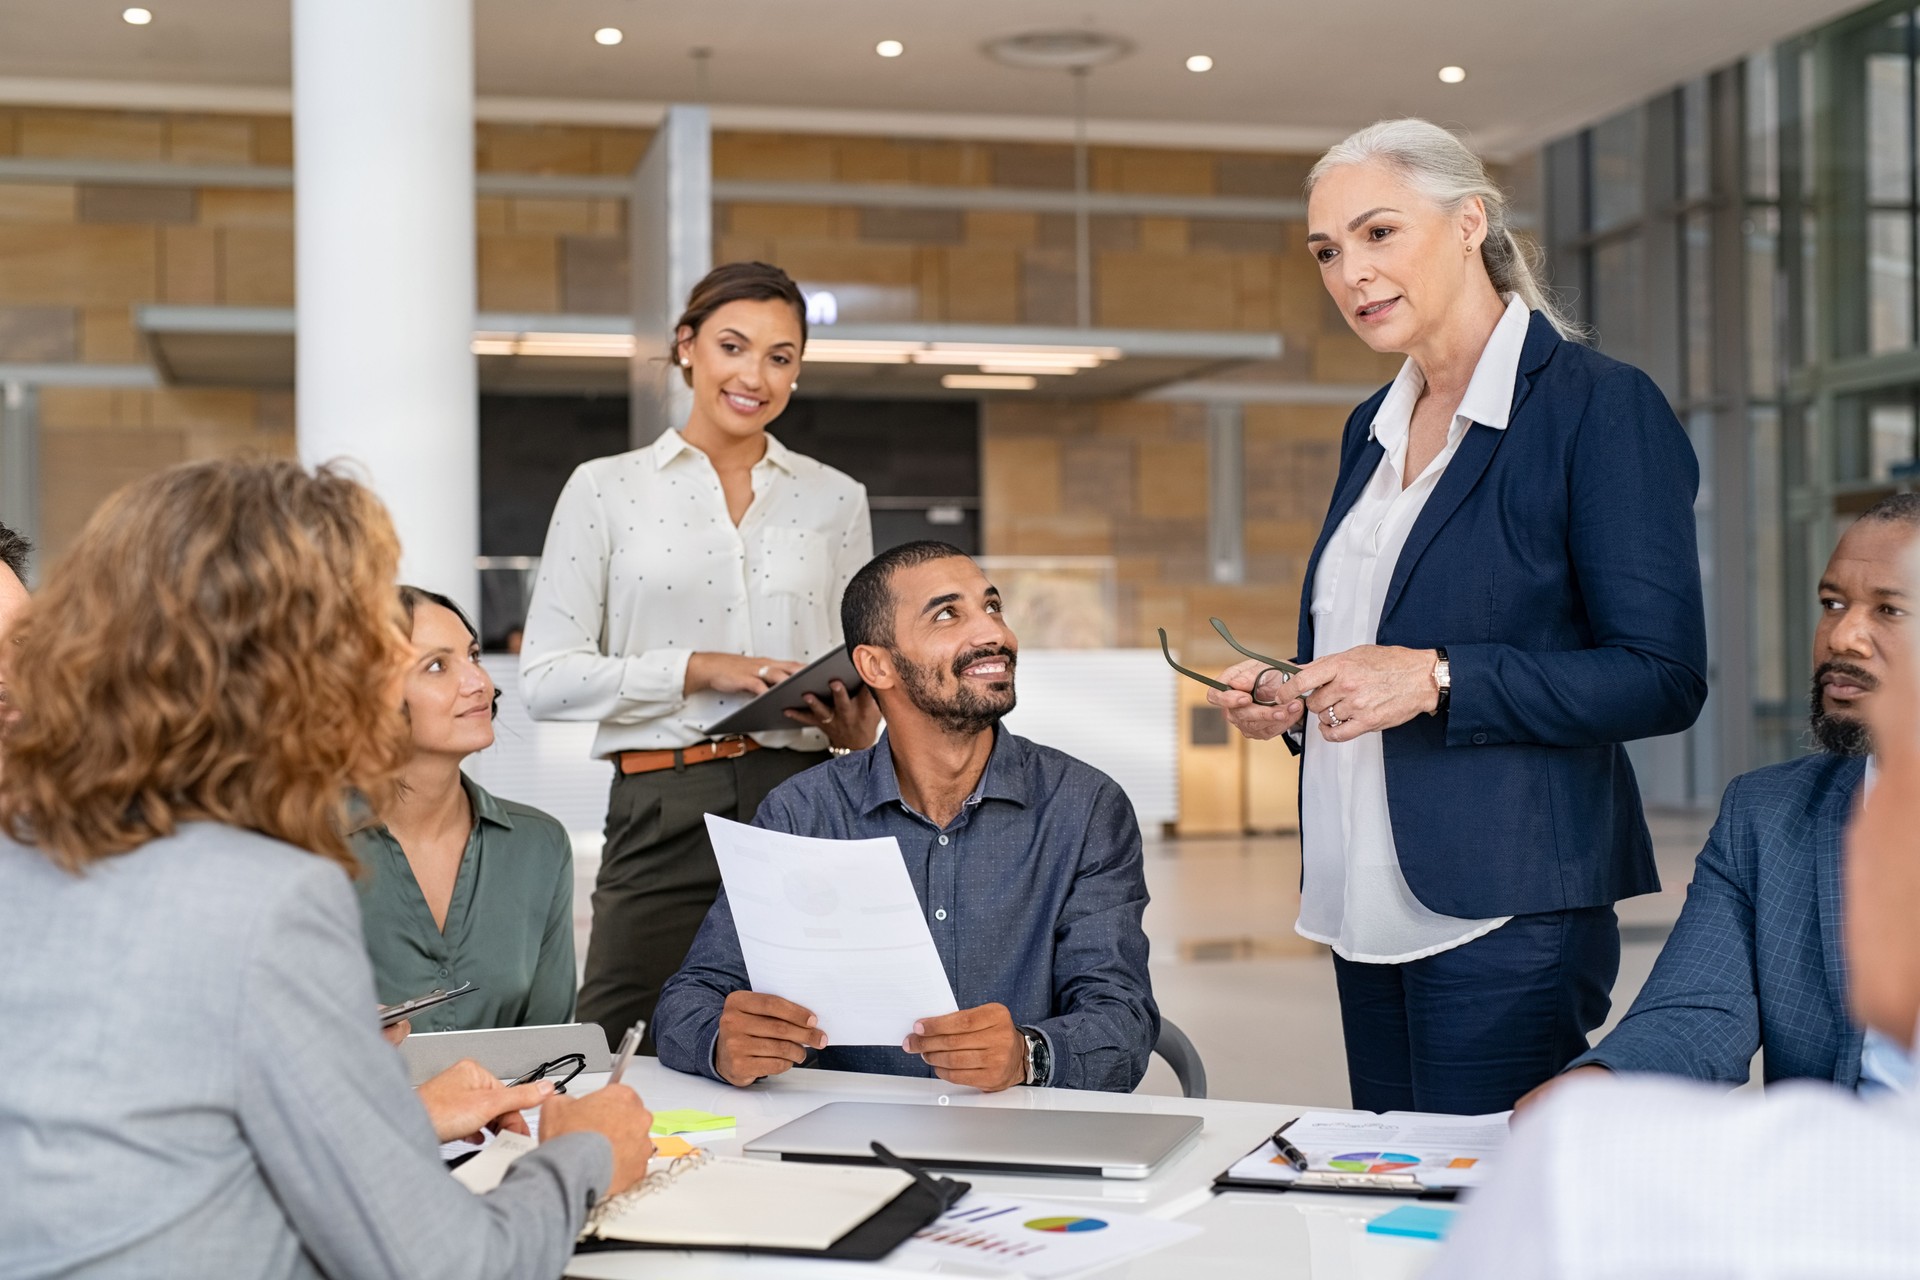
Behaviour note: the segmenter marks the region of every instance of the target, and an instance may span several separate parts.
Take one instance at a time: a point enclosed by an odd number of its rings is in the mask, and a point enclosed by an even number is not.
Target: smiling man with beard
[[[1766,1081],[1811,1077],[1865,1092],[1911,1089],[1913,1071],[1904,1049],[1850,1020],[1840,934],[1842,837],[1859,792],[1873,776],[1868,711],[1893,661],[1906,661],[1911,603],[1902,557],[1920,532],[1920,494],[1896,494],[1873,505],[1841,538],[1818,585],[1820,619],[1815,633],[1810,728],[1817,753],[1745,774],[1729,784],[1716,825],[1697,860],[1684,909],[1644,988],[1619,1026],[1559,1076],[1520,1101],[1523,1110],[1568,1077],[1602,1071],[1656,1073],[1730,1084],[1746,1082],[1753,1053],[1763,1047]]]
[[[1142,919],[1147,900],[1138,824],[1126,796],[1112,780],[1080,761],[1007,732],[998,723],[1014,707],[1018,641],[1004,619],[999,593],[966,554],[942,542],[916,542],[884,552],[853,576],[842,600],[842,627],[863,681],[877,696],[888,729],[877,744],[802,773],[774,790],[758,810],[756,825],[793,834],[837,839],[896,838],[961,1011],[920,1021],[901,1046],[835,1046],[809,1010],[751,989],[725,893],[710,911],[683,968],[666,984],[653,1030],[663,1064],[743,1086],[798,1065],[939,1078],[993,1092],[1019,1083],[1129,1092],[1142,1078],[1159,1030]]]

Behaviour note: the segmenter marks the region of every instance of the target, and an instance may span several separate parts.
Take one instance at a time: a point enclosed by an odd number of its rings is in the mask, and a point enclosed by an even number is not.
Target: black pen
[[[1272,1134],[1271,1140],[1279,1153],[1295,1171],[1305,1173],[1309,1167],[1309,1162],[1304,1153],[1282,1135],[1295,1121],[1290,1119]]]

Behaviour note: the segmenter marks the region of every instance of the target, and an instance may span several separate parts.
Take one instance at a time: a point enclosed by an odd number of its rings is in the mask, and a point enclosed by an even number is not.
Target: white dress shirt
[[[1304,744],[1302,832],[1304,871],[1298,934],[1330,946],[1349,961],[1398,964],[1444,951],[1490,932],[1512,918],[1464,919],[1434,913],[1415,898],[1400,869],[1389,813],[1382,735],[1373,732],[1345,742],[1330,743],[1308,725]],[[1425,382],[1414,360],[1407,359],[1375,416],[1370,432],[1385,451],[1361,495],[1327,544],[1316,572],[1311,602],[1315,659],[1376,642],[1387,591],[1407,538],[1471,424],[1506,430],[1530,314],[1523,300],[1510,295],[1504,314],[1489,337],[1448,431],[1445,447],[1410,485],[1403,480],[1412,416]]]
[[[1806,1280],[1920,1275],[1920,1164],[1910,1154],[1920,1147],[1920,1098],[1889,1092],[1866,1098],[1822,1083],[1796,1081],[1730,1095],[1708,1086],[1645,1075],[1599,1080],[1570,1079],[1519,1123],[1490,1183],[1472,1197],[1427,1280],[1526,1277],[1530,1280]]]
[[[765,456],[751,470],[753,500],[737,528],[729,514],[720,478],[706,455],[670,430],[645,448],[584,463],[571,476],[555,507],[527,619],[521,655],[521,686],[531,715],[542,720],[598,720],[593,753],[686,747],[706,740],[705,728],[750,700],[746,695],[683,691],[689,656],[698,651],[800,661],[813,661],[842,643],[839,602],[849,580],[872,556],[871,522],[864,487],[837,470],[789,450],[768,434]],[[826,743],[817,729],[752,734],[763,746],[821,750]]]

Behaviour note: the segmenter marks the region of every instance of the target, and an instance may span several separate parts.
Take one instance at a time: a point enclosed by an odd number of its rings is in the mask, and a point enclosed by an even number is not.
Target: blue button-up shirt
[[[1053,1063],[1048,1085],[1130,1092],[1143,1077],[1161,1022],[1151,991],[1143,913],[1148,900],[1138,824],[1125,793],[1106,775],[1058,751],[998,729],[982,782],[952,822],[941,829],[902,800],[889,740],[798,774],[767,796],[754,821],[761,828],[835,839],[896,838],[960,1008],[1004,1003],[1017,1025],[1035,1028],[1047,1041]],[[728,993],[751,988],[725,892],[708,915],[681,970],[664,986],[653,1030],[663,1064],[719,1078],[712,1064],[718,1021]],[[935,1074],[923,1060],[894,1046],[829,1046],[806,1064],[834,1069],[923,1076]]]

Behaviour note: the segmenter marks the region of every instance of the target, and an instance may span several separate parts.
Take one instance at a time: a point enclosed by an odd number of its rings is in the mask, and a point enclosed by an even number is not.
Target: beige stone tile
[[[145,392],[128,389],[48,386],[41,389],[39,397],[39,424],[49,432],[94,428],[144,428],[147,423],[147,400]]]
[[[790,239],[831,240],[838,238],[836,211],[829,206],[733,203],[725,206],[728,233],[733,235]]]
[[[1019,319],[1021,323],[1036,325],[1073,325],[1079,322],[1077,259],[1071,249],[1031,249],[1020,253],[1019,301]]]
[[[296,399],[291,391],[261,391],[256,393],[256,430],[273,435],[286,434],[290,436],[296,428]]]
[[[83,184],[77,188],[79,221],[88,223],[123,224],[186,224],[195,221],[196,194],[194,189],[137,185],[119,186],[115,185]]]
[[[1002,143],[988,145],[989,171],[993,185],[1032,189],[1072,189],[1075,185],[1072,147],[1046,144]]]
[[[1009,211],[968,210],[964,215],[964,238],[969,247],[1026,248],[1035,244],[1037,229],[1037,216],[1032,213]]]
[[[1139,252],[1115,252],[1098,254],[1096,269],[1096,322],[1107,327],[1229,330],[1234,327],[1237,295],[1232,263],[1219,258]]]
[[[504,197],[481,196],[476,198],[475,207],[476,235],[507,234],[511,230],[509,214],[510,201]]]
[[[835,142],[835,176],[839,181],[859,183],[911,183],[917,179],[916,149],[914,145],[883,138],[842,138]]]
[[[1192,221],[1188,243],[1193,251],[1208,252],[1278,254],[1286,250],[1284,234],[1288,224],[1272,220],[1201,218]]]
[[[1184,218],[1164,217],[1142,217],[1139,221],[1139,248],[1154,253],[1187,253],[1190,221]]]
[[[1203,443],[1144,441],[1139,444],[1139,469],[1135,508],[1143,517],[1205,518],[1208,507],[1207,453]]]
[[[1225,153],[1214,158],[1216,190],[1219,195],[1304,200],[1304,179],[1317,156],[1299,154]]]
[[[131,309],[124,307],[88,308],[81,313],[81,358],[89,363],[145,364],[149,355],[134,327]]]
[[[595,200],[533,198],[515,198],[510,201],[510,228],[515,234],[582,235],[593,234],[596,220]]]
[[[65,223],[75,221],[77,214],[77,188],[69,184],[22,184],[0,183],[0,222]]]
[[[1060,443],[1054,439],[988,436],[982,443],[982,508],[991,518],[1020,519],[1060,514],[1062,453]]]
[[[782,237],[774,242],[774,256],[766,260],[777,263],[796,279],[812,282],[912,285],[917,277],[916,251],[912,246],[896,245],[837,243],[808,240],[792,240]]]
[[[18,153],[23,156],[108,159],[136,161],[156,161],[164,159],[165,117],[156,113],[35,108],[21,108],[18,117]]]
[[[256,227],[233,227],[219,230],[221,301],[235,305],[288,306],[293,304],[295,275],[294,234],[290,228]]]
[[[221,227],[264,227],[291,228],[295,223],[295,192],[287,189],[209,188],[201,191],[199,198],[199,220],[202,225]]]
[[[157,291],[157,234],[152,228],[123,226],[53,226],[0,224],[0,302],[34,304],[106,306],[153,300]]]
[[[944,266],[945,318],[952,323],[1006,324],[1018,322],[1022,271],[1020,255],[1013,249],[957,246],[937,251]]]
[[[159,247],[160,300],[168,303],[211,304],[221,301],[220,274],[220,233],[212,228],[175,226],[162,229]]]
[[[1215,190],[1212,154],[1167,148],[1098,148],[1093,151],[1091,184],[1094,189],[1146,193],[1207,195]]]
[[[990,155],[987,148],[978,143],[922,140],[915,145],[915,180],[922,185],[937,186],[979,186],[989,184],[992,180]]]
[[[157,428],[173,428],[203,431],[215,430],[236,433],[251,433],[257,425],[257,397],[253,391],[215,388],[179,387],[160,387],[149,393],[149,412],[151,425]]]
[[[0,106],[0,155],[10,156],[18,153],[18,111]]]
[[[253,162],[264,166],[291,167],[294,161],[292,120],[286,116],[260,116],[253,119]]]
[[[1404,360],[1403,356],[1391,353],[1381,354],[1373,352],[1358,337],[1349,334],[1321,336],[1315,343],[1312,360],[1313,375],[1316,381],[1379,385],[1391,380],[1397,373]]]
[[[632,174],[642,159],[653,137],[654,130],[639,128],[601,127],[593,130],[594,164],[597,172],[608,175],[626,176]]]
[[[1106,516],[1081,514],[1032,515],[1016,514],[999,523],[987,543],[987,554],[1024,555],[1107,555],[1112,553],[1114,544],[1113,521]]]
[[[44,433],[40,445],[42,523],[40,552],[46,564],[55,562],[67,550],[100,503],[119,488],[186,459],[184,432],[92,426]]]
[[[479,307],[483,310],[504,311],[553,312],[558,310],[559,284],[558,243],[553,236],[498,235],[479,237],[478,276]]]
[[[596,172],[595,137],[590,130],[553,125],[482,122],[476,126],[476,163],[479,170],[488,172],[589,174]]]
[[[727,133],[714,136],[712,157],[713,177],[721,179],[807,181],[832,181],[835,176],[835,145],[832,139],[817,136],[761,133]]]
[[[625,235],[627,230],[626,214],[627,202],[621,199],[598,199],[593,202],[594,212],[593,235]]]
[[[964,239],[964,219],[960,210],[865,208],[859,211],[860,238],[865,241],[935,245],[957,245]]]
[[[622,237],[564,236],[560,242],[561,286],[561,307],[565,312],[583,314],[629,314],[633,308],[629,277],[629,245]]]
[[[73,308],[52,306],[0,306],[0,363],[60,363],[79,359],[79,327]]]
[[[254,132],[252,119],[245,116],[223,115],[169,115],[166,126],[166,158],[173,163],[204,165],[248,165],[254,161]]]

